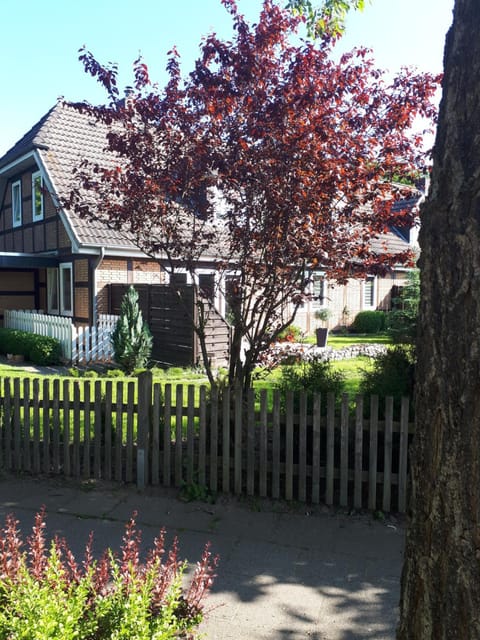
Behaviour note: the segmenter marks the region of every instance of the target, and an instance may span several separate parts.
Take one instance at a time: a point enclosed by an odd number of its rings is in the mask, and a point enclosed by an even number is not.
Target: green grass
[[[345,335],[339,334],[329,334],[327,345],[335,349],[338,349],[356,344],[391,344],[391,338],[386,334],[377,334],[373,335],[361,334],[349,334]]]
[[[339,349],[356,344],[391,344],[391,338],[386,334],[337,334],[329,333],[328,337],[327,346],[335,349]],[[309,336],[304,340],[308,344],[315,344],[317,339],[313,336]]]
[[[345,375],[345,392],[346,392],[353,396],[359,392],[360,385],[363,371],[372,369],[373,365],[372,359],[367,357],[359,357],[351,359],[336,361],[332,363],[333,370],[340,371]]]

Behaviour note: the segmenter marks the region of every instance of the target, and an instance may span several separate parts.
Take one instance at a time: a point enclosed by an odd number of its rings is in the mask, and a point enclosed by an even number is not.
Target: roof
[[[73,185],[73,171],[85,159],[105,167],[109,157],[113,160],[112,153],[106,150],[108,127],[87,113],[80,111],[71,104],[60,101],[31,128],[0,160],[0,170],[35,150],[40,157],[56,194],[61,198],[68,198]],[[119,249],[137,252],[138,248],[127,233],[111,229],[104,223],[81,217],[71,209],[64,213],[80,246],[103,247],[113,250]],[[397,228],[392,229],[371,242],[375,253],[387,252],[394,255],[406,251],[409,246],[405,231]],[[394,204],[393,209],[415,207],[418,203],[421,192],[416,190],[412,197]]]
[[[73,184],[73,171],[83,159],[105,165],[107,155],[106,150],[107,142],[106,138],[107,128],[104,124],[97,122],[94,117],[82,112],[65,102],[59,102],[31,128],[0,160],[0,169],[16,161],[29,152],[37,151],[41,159],[56,194],[60,198],[68,198]],[[64,212],[80,245],[88,245],[137,250],[134,244],[125,233],[110,229],[103,223],[80,217],[73,210]]]

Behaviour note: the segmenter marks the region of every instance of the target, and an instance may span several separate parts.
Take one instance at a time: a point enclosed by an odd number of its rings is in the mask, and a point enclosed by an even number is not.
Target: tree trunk
[[[406,554],[402,578],[401,619],[397,639],[402,640],[470,640],[480,638],[480,257],[480,11],[478,0],[456,0],[453,24],[446,41],[444,88],[434,153],[431,193],[422,211],[421,246],[421,299],[419,323],[415,442],[412,463],[412,495],[407,531]]]

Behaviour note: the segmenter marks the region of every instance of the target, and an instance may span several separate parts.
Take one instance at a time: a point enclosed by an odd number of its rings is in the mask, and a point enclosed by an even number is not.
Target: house
[[[159,285],[167,282],[168,276],[159,263],[146,257],[124,232],[112,229],[101,223],[81,218],[72,210],[66,210],[59,204],[70,192],[73,169],[86,157],[101,164],[105,160],[106,128],[92,117],[60,101],[0,159],[0,324],[5,309],[43,310],[46,314],[68,315],[76,325],[94,325],[99,313],[110,313],[109,284]],[[398,269],[386,277],[371,276],[362,282],[353,280],[343,287],[331,286],[320,271],[313,278],[313,299],[305,304],[298,314],[296,321],[307,332],[313,331],[315,310],[326,306],[333,312],[329,323],[331,327],[350,323],[358,311],[373,308],[386,309],[390,307],[392,286],[403,283],[404,271]],[[379,251],[386,246],[388,251],[403,251],[409,242],[395,229],[379,240]],[[207,288],[208,280],[213,278],[213,265],[207,261],[198,268]],[[225,315],[225,301],[220,299],[215,301],[221,315]]]
[[[150,259],[139,250],[128,235],[119,230],[114,230],[101,223],[81,218],[72,210],[66,211],[59,203],[70,194],[74,168],[85,158],[101,162],[105,159],[106,127],[67,104],[59,102],[20,140],[0,159],[0,327],[6,309],[37,310],[49,315],[68,316],[76,326],[95,326],[100,313],[118,312],[118,294],[112,303],[112,287],[131,284],[142,286],[141,299],[145,312],[151,310],[149,293],[145,288],[165,284],[167,276],[158,261]],[[175,364],[194,364],[198,359],[199,347],[191,331],[179,332],[179,312],[174,318],[157,318],[153,355],[154,359]],[[211,341],[212,356],[221,362],[228,348],[228,328],[218,314],[212,318]],[[213,271],[207,261],[199,266],[200,280],[206,288]],[[181,283],[186,274],[176,275]]]
[[[105,285],[112,282],[139,283],[160,283],[163,279],[161,268],[155,261],[148,260],[123,233],[112,230],[101,224],[80,218],[72,212],[59,207],[59,198],[68,196],[73,169],[85,155],[93,159],[101,159],[105,143],[105,129],[90,118],[59,102],[20,140],[0,160],[0,320],[5,308],[26,309],[41,309],[47,313],[68,316],[77,324],[94,324],[98,311],[107,311]]]

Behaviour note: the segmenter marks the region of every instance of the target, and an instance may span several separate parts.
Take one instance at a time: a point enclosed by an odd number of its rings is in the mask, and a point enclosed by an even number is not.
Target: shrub
[[[375,311],[362,311],[357,314],[351,326],[351,330],[356,333],[371,334],[379,333],[385,329],[385,320],[386,314],[382,311]]]
[[[50,365],[59,364],[61,361],[62,354],[60,342],[54,338],[41,336],[35,334],[31,334],[34,336],[31,347],[27,356],[30,361],[38,365]]]
[[[414,350],[409,347],[398,345],[375,358],[373,369],[365,372],[364,370],[360,387],[361,392],[368,395],[389,396],[393,396],[397,398],[404,396],[410,396],[413,394],[415,361]]]
[[[306,391],[308,396],[312,396],[315,393],[323,393],[334,392],[336,396],[340,395],[344,389],[345,379],[344,375],[339,371],[334,371],[330,362],[319,358],[313,358],[294,365],[286,365],[282,367],[280,382],[279,387],[284,398],[287,391],[299,392],[300,391]]]
[[[128,375],[137,369],[144,368],[147,364],[151,354],[153,338],[146,324],[144,323],[141,311],[138,304],[138,294],[134,287],[130,286],[122,300],[120,317],[112,334],[112,342],[115,361],[121,365]]]
[[[387,323],[387,331],[394,343],[401,344],[414,344],[416,339],[417,329],[417,322],[420,298],[420,270],[414,270],[407,273],[407,284],[401,288],[398,298],[392,300],[396,308],[388,314]]]
[[[119,369],[113,368],[115,369],[108,369],[105,375],[109,378],[121,378],[125,375],[123,371]]]
[[[5,354],[10,353],[22,355],[31,362],[38,365],[51,365],[60,364],[62,356],[61,345],[57,339],[14,329],[0,328],[0,353]]]
[[[176,538],[169,552],[165,551],[165,533],[163,529],[148,554],[144,565],[140,561],[141,532],[136,529],[135,514],[127,524],[119,558],[108,548],[99,561],[94,560],[92,554],[92,534],[85,548],[85,558],[81,564],[77,563],[65,540],[55,537],[48,550],[45,535],[45,514],[43,509],[36,516],[32,534],[27,540],[27,551],[22,551],[23,542],[18,523],[12,515],[7,516],[5,526],[0,535],[0,638],[34,638],[38,640],[95,640],[138,638],[168,638],[189,637],[202,618],[203,610],[202,601],[212,584],[218,559],[212,558],[208,544],[188,586],[183,586],[182,579],[187,564],[178,560],[178,542]]]

